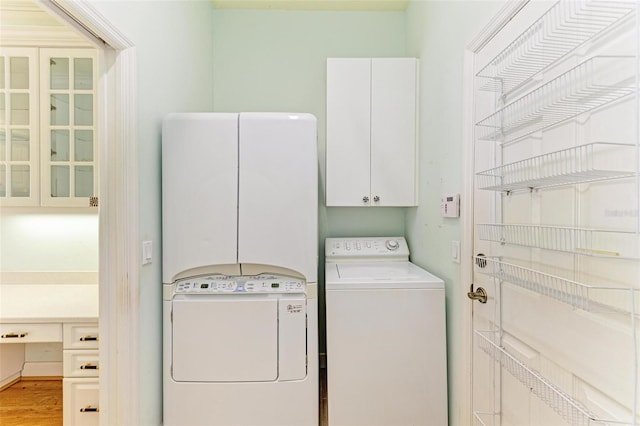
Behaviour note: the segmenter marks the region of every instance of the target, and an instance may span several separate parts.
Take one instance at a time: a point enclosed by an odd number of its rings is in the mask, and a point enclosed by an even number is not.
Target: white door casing
[[[45,7],[95,43],[99,51],[99,83],[98,94],[100,101],[98,122],[110,124],[100,126],[99,144],[100,156],[99,274],[100,350],[100,423],[106,425],[127,425],[138,424],[138,275],[138,172],[136,134],[137,111],[136,106],[136,58],[135,47],[121,32],[88,3],[68,0],[48,0],[40,4]]]

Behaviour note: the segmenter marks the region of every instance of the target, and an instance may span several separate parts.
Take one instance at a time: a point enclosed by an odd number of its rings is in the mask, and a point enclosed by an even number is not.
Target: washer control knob
[[[398,241],[394,240],[387,240],[385,244],[388,250],[394,251],[398,249],[399,248],[399,244]]]

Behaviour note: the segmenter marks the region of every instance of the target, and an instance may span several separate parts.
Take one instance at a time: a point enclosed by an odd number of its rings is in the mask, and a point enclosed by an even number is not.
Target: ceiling
[[[0,0],[0,39],[3,46],[71,46],[92,46],[80,34],[51,13],[45,10],[33,0]]]
[[[0,0],[0,44],[7,46],[27,46],[31,45],[50,46],[92,46],[79,33],[64,23],[60,19],[44,9],[34,0]],[[210,0],[214,8],[225,9],[297,10],[336,11],[404,11],[410,0]]]
[[[312,10],[335,11],[404,11],[410,0],[211,0],[215,8],[234,9],[261,9],[284,10]]]

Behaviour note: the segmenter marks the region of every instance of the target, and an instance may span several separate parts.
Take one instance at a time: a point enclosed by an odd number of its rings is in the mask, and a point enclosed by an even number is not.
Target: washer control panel
[[[209,275],[182,279],[175,282],[175,294],[211,294],[234,293],[303,293],[305,290],[305,284],[304,280],[289,277],[269,274],[263,274],[252,276],[230,276],[214,274],[215,275]]]
[[[408,246],[404,237],[370,237],[368,238],[327,238],[325,241],[325,254],[327,261],[344,260],[354,259],[355,260],[375,260],[379,258],[386,260],[408,260],[409,254]]]

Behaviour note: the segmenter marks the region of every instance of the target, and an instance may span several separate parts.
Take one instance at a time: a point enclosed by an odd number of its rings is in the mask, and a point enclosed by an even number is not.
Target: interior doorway
[[[97,100],[101,103],[96,107],[98,124],[97,135],[100,166],[97,178],[99,190],[98,247],[99,256],[97,279],[99,289],[100,379],[100,424],[137,424],[137,292],[137,243],[138,239],[137,194],[137,160],[135,138],[135,51],[132,44],[109,22],[87,3],[50,0],[36,3],[42,10],[59,25],[63,25],[83,43],[88,44],[98,52]],[[2,2],[3,7],[27,8],[27,2]],[[19,36],[9,31],[2,31],[3,45],[10,36]],[[48,37],[48,46],[54,38]],[[24,28],[27,33],[34,28]],[[7,15],[3,13],[3,22]]]

